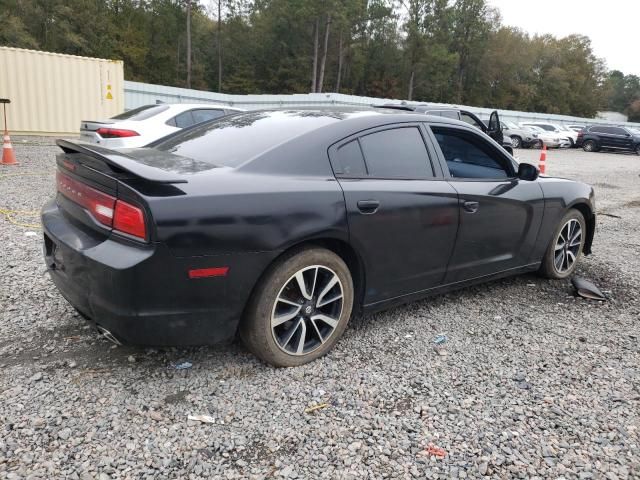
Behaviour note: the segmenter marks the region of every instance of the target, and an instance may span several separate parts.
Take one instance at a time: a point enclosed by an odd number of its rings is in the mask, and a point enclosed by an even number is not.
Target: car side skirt
[[[540,268],[541,262],[537,262],[520,267],[509,269],[492,274],[462,281],[451,283],[420,291],[365,305],[362,308],[362,313],[368,314],[419,300],[452,291],[498,279],[536,271]]]

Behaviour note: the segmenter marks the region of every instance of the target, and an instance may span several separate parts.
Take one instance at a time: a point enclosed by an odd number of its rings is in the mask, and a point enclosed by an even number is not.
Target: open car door
[[[494,110],[490,116],[489,123],[487,131],[487,134],[499,144],[502,145],[504,137],[503,136],[501,125],[498,112]]]

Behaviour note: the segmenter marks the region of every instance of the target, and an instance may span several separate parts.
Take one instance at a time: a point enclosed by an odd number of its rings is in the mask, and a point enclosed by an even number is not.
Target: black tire
[[[533,143],[532,144],[532,148],[535,149],[542,149],[544,145],[543,141],[541,140],[537,140]]]
[[[276,367],[292,367],[302,365],[321,357],[331,350],[346,329],[352,311],[354,296],[354,288],[351,274],[346,264],[339,256],[327,249],[314,247],[296,250],[286,254],[272,265],[258,284],[247,307],[239,332],[240,336],[247,348],[259,358]],[[323,296],[315,292],[316,282],[321,289],[322,276],[328,278],[327,285],[333,279],[332,274],[339,280],[334,286],[342,293],[340,309],[336,304],[329,304],[335,311],[332,318],[337,320],[335,327],[312,319],[314,315],[327,306],[318,307]],[[272,327],[272,319],[277,322],[277,309],[285,307],[297,312],[294,317],[287,321]],[[300,345],[311,350],[307,353],[287,352],[287,345]],[[307,290],[303,293],[296,279],[300,271]],[[295,299],[296,289],[299,297],[295,302],[276,302],[280,298]],[[279,337],[279,329],[285,329],[283,336],[289,338],[285,341]],[[311,286],[311,296],[308,301],[303,296]],[[308,312],[308,318],[304,311],[311,306],[314,314]],[[288,312],[279,316],[282,318],[290,316]],[[302,342],[300,340],[307,331],[312,333],[306,335]],[[313,273],[315,268],[315,277],[310,277]]]
[[[597,147],[596,143],[592,140],[586,140],[583,144],[583,151],[588,152],[593,152],[597,151]]]
[[[640,144],[636,146],[635,150],[636,154],[640,155]]]
[[[520,137],[516,135],[512,136],[511,135],[512,144],[513,148],[521,148],[522,144],[522,141]]]
[[[563,279],[568,277],[573,274],[581,257],[587,233],[585,220],[582,213],[575,209],[570,209],[563,217],[556,229],[543,258],[539,272],[544,276],[551,279]],[[558,259],[556,246],[561,242],[560,236],[562,232],[565,237],[566,233],[565,227],[572,221],[579,222],[581,235],[579,240],[579,244],[573,254],[575,258],[572,264],[563,270],[565,260],[561,260],[562,267],[558,268],[556,260]],[[567,248],[564,248],[564,255],[566,256]]]

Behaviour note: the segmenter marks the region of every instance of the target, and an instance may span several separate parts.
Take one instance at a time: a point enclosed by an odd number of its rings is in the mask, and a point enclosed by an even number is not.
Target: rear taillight
[[[77,181],[66,175],[58,171],[57,174],[57,190],[63,195],[88,210],[95,219],[102,224],[111,227],[113,219],[114,209],[116,198],[95,189],[87,185]]]
[[[95,189],[68,176],[58,170],[57,175],[57,190],[63,195],[75,203],[83,207],[100,223],[119,232],[130,235],[142,240],[146,240],[146,225],[144,211],[140,208]]]
[[[139,136],[138,132],[132,130],[111,128],[106,128],[102,127],[104,128],[100,128],[95,132],[104,138],[124,138],[128,137]]]
[[[115,206],[115,211],[113,221],[113,228],[118,231],[132,235],[143,240],[146,238],[146,231],[144,213],[141,209],[121,200],[117,200]]]

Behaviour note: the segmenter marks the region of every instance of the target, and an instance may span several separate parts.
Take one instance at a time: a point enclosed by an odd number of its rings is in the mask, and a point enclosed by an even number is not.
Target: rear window
[[[169,109],[169,105],[146,105],[122,113],[110,118],[121,120],[136,120],[134,121],[144,120],[152,117],[156,115]]]
[[[259,111],[225,117],[172,135],[148,146],[153,148],[214,165],[235,167],[278,145],[317,128],[337,121],[339,117],[331,112],[311,111],[284,111]]]

